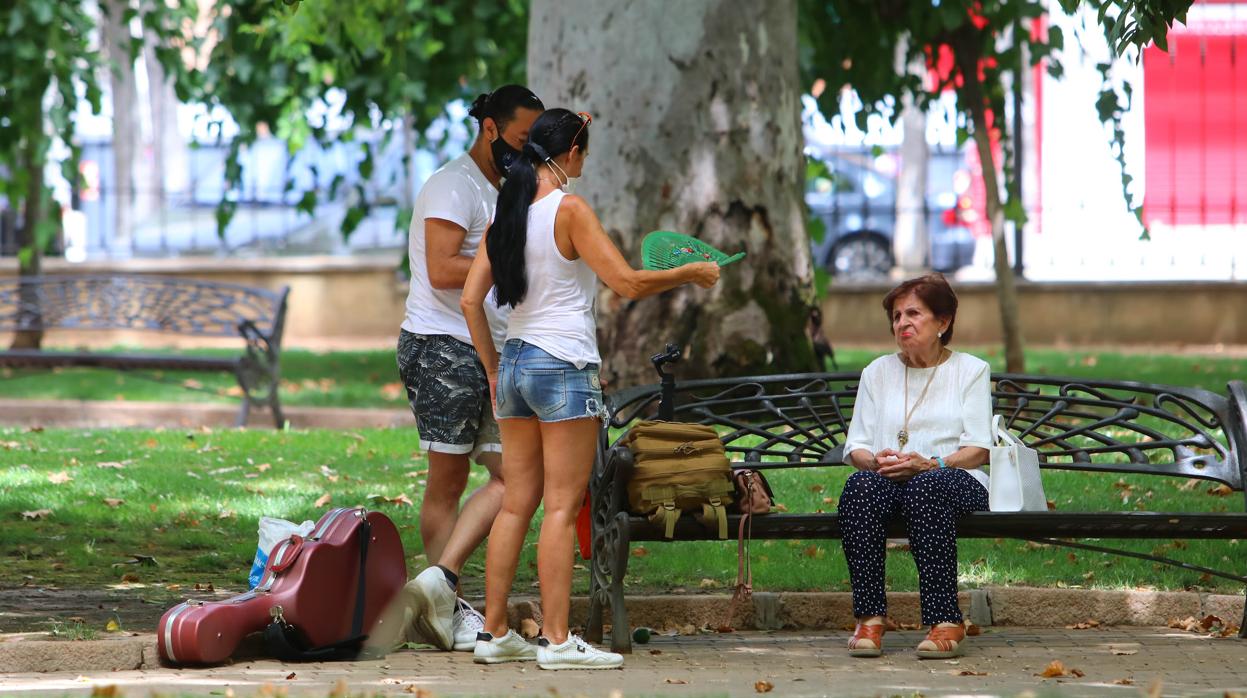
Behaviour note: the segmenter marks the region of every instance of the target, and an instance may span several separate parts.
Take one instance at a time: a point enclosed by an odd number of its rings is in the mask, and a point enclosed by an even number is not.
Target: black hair
[[[514,83],[497,88],[491,93],[479,95],[473,102],[468,113],[480,124],[487,118],[492,118],[500,131],[504,130],[515,115],[516,109],[523,108],[544,112],[544,106],[540,99],[526,87]]]
[[[497,306],[509,305],[513,308],[523,300],[528,290],[524,256],[526,244],[529,208],[537,191],[536,167],[571,150],[575,145],[583,152],[589,147],[589,128],[578,114],[562,108],[554,108],[544,112],[531,127],[528,141],[509,171],[499,194],[493,223],[488,233],[486,245],[494,281]]]

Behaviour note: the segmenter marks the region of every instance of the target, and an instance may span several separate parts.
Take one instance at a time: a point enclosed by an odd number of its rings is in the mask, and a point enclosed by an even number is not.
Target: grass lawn
[[[417,531],[417,506],[376,500],[374,494],[394,501],[402,495],[419,505],[426,461],[417,449],[414,429],[342,431],[250,431],[28,430],[0,429],[0,549],[5,556],[0,587],[26,584],[84,587],[132,582],[162,587],[212,584],[217,588],[242,590],[255,549],[257,520],[263,514],[298,521],[315,518],[328,507],[366,503],[392,516],[401,531],[412,571],[424,567]],[[961,541],[960,559],[963,586],[1014,584],[1108,588],[1211,589],[1240,594],[1241,589],[1195,573],[1128,559],[1040,546],[1007,539]],[[1216,496],[1210,483],[1141,476],[1121,478],[1095,474],[1051,472],[1044,474],[1048,497],[1062,510],[1242,511],[1242,495]],[[633,546],[628,582],[635,591],[703,591],[729,587],[736,571],[735,542],[714,543],[646,543]],[[838,541],[759,541],[753,547],[757,590],[847,590],[848,576]],[[833,510],[848,467],[814,473],[780,472],[770,476],[779,501],[792,512]],[[1116,542],[1135,550],[1154,551],[1207,566],[1225,568],[1243,557],[1236,541],[1174,541]],[[891,589],[916,590],[916,575],[908,552],[892,551],[887,562]],[[535,521],[520,567],[516,590],[528,591],[535,579]],[[475,556],[465,572],[467,594],[481,594],[482,554]],[[587,590],[587,572],[578,568],[574,585],[579,594]],[[136,555],[153,556],[160,565],[127,564]]]
[[[187,372],[143,374],[127,374],[110,370],[72,368],[46,372],[0,369],[0,398],[23,398],[158,401],[236,401],[237,385],[229,374]],[[406,408],[406,398],[398,379],[393,351],[315,353],[301,350],[287,350],[282,352],[282,400],[286,405]],[[1041,374],[1125,379],[1166,384],[1195,386],[1223,392],[1228,379],[1244,377],[1247,359],[1212,358],[1154,354],[1127,354],[1092,351],[1060,351],[1052,349],[1035,349],[1027,352],[1028,371]],[[841,370],[860,370],[881,352],[858,349],[840,349],[837,354]],[[998,349],[974,347],[963,349],[990,361],[995,370],[1003,370],[1003,359]],[[209,355],[237,355],[230,352],[204,350]]]

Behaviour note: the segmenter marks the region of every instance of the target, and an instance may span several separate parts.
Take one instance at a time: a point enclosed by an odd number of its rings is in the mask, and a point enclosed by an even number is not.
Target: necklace
[[[908,377],[909,365],[905,364],[905,380],[904,393],[905,397],[904,408],[904,419],[903,426],[897,433],[898,448],[903,450],[909,440],[908,425],[911,417],[924,398],[943,359],[943,350],[941,349],[939,359],[912,407],[909,406],[908,389]]]

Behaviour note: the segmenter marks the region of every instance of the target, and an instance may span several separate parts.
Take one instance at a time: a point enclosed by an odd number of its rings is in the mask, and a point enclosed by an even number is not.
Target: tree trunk
[[[902,99],[902,119],[903,138],[900,148],[900,165],[896,187],[896,222],[893,243],[894,258],[902,278],[911,278],[929,267],[929,249],[926,208],[929,150],[926,136],[927,120],[926,111],[915,105],[912,96],[906,95]],[[905,71],[905,41],[898,42],[898,71]],[[918,64],[909,66],[908,71],[919,75],[926,68],[921,61],[914,61]]]
[[[148,101],[152,125],[151,134],[152,164],[144,197],[147,201],[145,209],[162,212],[168,207],[169,194],[185,191],[189,185],[189,159],[187,150],[178,128],[177,107],[178,102],[172,85],[154,50],[155,34],[149,34],[144,56],[148,80]]]
[[[999,186],[996,163],[992,153],[990,130],[984,93],[978,76],[979,54],[965,47],[978,44],[963,40],[953,48],[959,71],[963,78],[962,94],[967,100],[973,124],[973,136],[979,157],[984,184],[986,211],[991,223],[997,291],[1005,348],[1006,371],[1017,373],[1025,372],[1025,360],[1019,318],[1015,276],[1009,260],[1005,237],[1005,221]],[[1003,115],[997,115],[998,123],[1003,123]]]
[[[19,326],[41,327],[39,300],[34,286],[24,283],[26,279],[40,276],[43,247],[39,242],[37,230],[45,214],[43,209],[44,197],[43,170],[39,154],[43,146],[37,139],[32,138],[27,145],[23,160],[25,169],[29,177],[22,223],[17,232],[19,255],[19,301],[18,322]],[[15,331],[11,349],[37,349],[41,347],[43,333],[41,329]]]
[[[129,5],[128,0],[106,0],[107,10],[104,26],[105,45],[110,66],[109,71],[113,117],[113,186],[114,208],[112,237],[115,251],[129,254],[132,250],[134,192],[133,187],[133,172],[138,125],[134,109],[137,97],[133,62],[130,55],[132,36],[129,24],[123,21],[123,14]]]
[[[582,192],[628,260],[639,266],[641,237],[651,230],[666,229],[690,234],[729,253],[745,250],[749,256],[724,270],[719,286],[709,291],[685,288],[631,303],[603,288],[597,304],[599,338],[607,377],[623,385],[657,380],[647,359],[672,340],[686,347],[682,378],[814,369],[815,359],[804,326],[813,299],[810,245],[804,225],[802,144],[797,63],[796,7],[794,0],[747,4],[726,0],[637,0],[624,5],[608,0],[569,2],[534,0],[530,10],[528,74],[531,86],[548,107],[561,106],[595,115]]]

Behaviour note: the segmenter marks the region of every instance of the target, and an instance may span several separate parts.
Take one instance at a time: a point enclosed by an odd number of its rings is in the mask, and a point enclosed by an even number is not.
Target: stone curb
[[[0,424],[30,427],[36,426],[70,428],[196,428],[202,426],[217,428],[233,428],[239,407],[238,403],[204,403],[47,400],[0,400]],[[346,429],[400,427],[414,427],[414,420],[408,411],[393,409],[350,408],[286,407],[282,409],[292,428],[305,429],[317,428]],[[274,428],[268,411],[257,409],[250,414],[247,426],[254,428]]]
[[[959,600],[969,619],[980,626],[1064,627],[1094,619],[1104,626],[1166,626],[1170,620],[1215,615],[1234,625],[1243,617],[1243,596],[1180,592],[1116,591],[1012,587],[991,587],[962,592]],[[48,641],[40,634],[28,633],[0,637],[0,674],[13,673],[68,671],[80,672],[155,669],[159,667],[154,634],[129,635],[86,641]],[[738,609],[731,625],[737,629],[760,630],[784,629],[842,631],[852,624],[851,595],[846,592],[756,592],[750,602]],[[700,628],[724,626],[732,598],[725,594],[708,595],[656,595],[627,598],[630,625],[691,634]],[[890,615],[901,624],[919,623],[917,592],[889,593]],[[509,610],[509,620],[514,627],[540,615],[539,604],[533,599],[517,599]],[[573,619],[587,619],[588,598],[573,597],[571,612]]]

